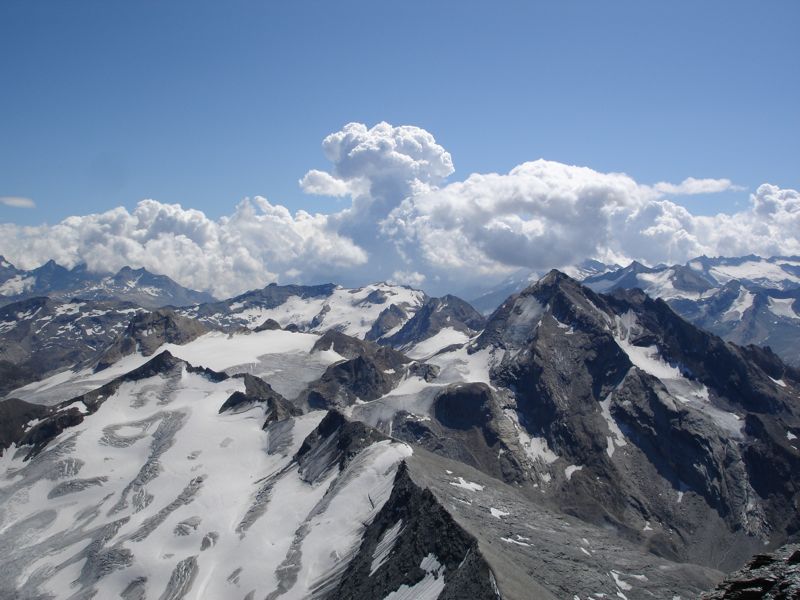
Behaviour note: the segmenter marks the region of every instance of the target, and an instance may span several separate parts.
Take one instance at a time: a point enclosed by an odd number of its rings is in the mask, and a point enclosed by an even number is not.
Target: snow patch
[[[793,298],[787,298],[783,299],[770,297],[768,299],[768,310],[778,317],[793,319],[800,319],[800,316],[793,310],[792,305],[795,301]]]
[[[499,538],[504,542],[508,543],[526,547],[530,547],[532,545],[512,538],[504,537]]]
[[[774,383],[780,387],[786,387],[786,386],[785,382],[781,379],[775,379],[770,377],[770,378]]]
[[[739,320],[743,317],[745,312],[753,305],[754,298],[754,294],[743,288],[742,288],[737,297],[732,303],[726,312],[722,314],[721,321]]]
[[[438,560],[434,554],[430,553],[420,562],[420,568],[425,571],[425,575],[422,580],[411,586],[404,584],[399,588],[385,597],[384,600],[436,600],[444,589],[445,583],[443,575],[445,568]]]
[[[565,475],[567,480],[569,481],[574,473],[583,469],[585,467],[581,466],[571,465],[565,468]]]
[[[414,359],[421,359],[432,355],[444,348],[448,346],[459,344],[463,344],[469,341],[469,336],[465,333],[457,330],[451,327],[447,327],[442,329],[434,335],[406,349],[405,352],[408,356]]]
[[[459,476],[455,482],[448,482],[453,486],[461,488],[472,492],[481,491],[484,489],[484,486],[473,482],[468,481]]]
[[[556,461],[559,457],[549,447],[546,439],[541,437],[535,437],[530,435],[519,422],[518,411],[511,409],[504,409],[504,412],[509,419],[514,424],[519,442],[529,459],[533,461],[540,460],[549,465]]]

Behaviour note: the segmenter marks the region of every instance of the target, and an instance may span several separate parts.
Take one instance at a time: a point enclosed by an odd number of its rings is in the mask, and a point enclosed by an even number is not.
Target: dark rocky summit
[[[311,409],[340,409],[360,401],[370,401],[381,397],[393,389],[406,373],[410,359],[396,350],[370,342],[357,339],[336,331],[328,331],[315,343],[312,352],[332,349],[343,356],[345,360],[330,365],[318,380],[312,382],[301,396],[300,401],[306,403]]]
[[[364,532],[358,553],[350,562],[339,585],[327,596],[332,600],[354,600],[366,598],[383,598],[404,585],[410,587],[427,577],[442,578],[443,582],[438,598],[452,600],[468,598],[478,600],[492,600],[500,598],[491,570],[481,554],[476,539],[459,526],[430,490],[420,488],[410,477],[408,467],[404,461],[397,470],[390,498]],[[436,557],[436,571],[424,570],[428,556]],[[376,561],[376,556],[382,557],[381,550],[386,553],[385,559]],[[393,539],[387,543],[389,535]]]
[[[471,336],[481,330],[485,323],[485,318],[466,302],[455,296],[447,295],[440,298],[430,298],[396,333],[382,338],[379,342],[397,348],[402,348],[418,343],[435,335],[447,327]]]

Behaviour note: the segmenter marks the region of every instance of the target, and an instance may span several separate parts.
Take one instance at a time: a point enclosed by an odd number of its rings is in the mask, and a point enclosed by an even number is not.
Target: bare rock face
[[[408,320],[408,314],[403,308],[391,303],[389,306],[382,311],[365,336],[365,340],[376,341],[384,336],[392,330],[400,326]]]
[[[408,413],[402,412],[397,415],[392,424],[392,435],[397,438],[423,447],[431,451],[474,467],[502,481],[513,483],[525,483],[529,478],[519,457],[521,450],[515,445],[516,437],[503,415],[503,398],[497,396],[485,382],[448,385],[434,397],[430,419],[422,420]]]
[[[744,568],[730,575],[712,592],[703,595],[701,600],[793,600],[800,597],[800,544],[787,544],[773,553],[755,555]]]
[[[561,273],[554,272],[507,301],[489,319],[473,350],[493,348],[504,353],[491,370],[493,384],[513,391],[517,419],[528,435],[546,447],[534,475],[550,498],[568,512],[594,523],[614,523],[624,536],[644,544],[655,553],[677,560],[689,560],[724,569],[734,568],[766,541],[782,544],[800,525],[794,506],[800,501],[800,453],[787,434],[800,425],[800,409],[797,398],[800,382],[797,371],[781,363],[773,353],[759,348],[734,346],[685,322],[662,301],[650,299],[639,291],[617,291],[611,296],[598,295]],[[731,540],[730,551],[719,551],[721,539]]]
[[[123,357],[139,351],[145,356],[149,356],[165,343],[185,344],[208,332],[208,328],[200,322],[177,314],[169,309],[160,309],[156,311],[136,315],[130,322],[125,330],[103,354],[97,362],[96,370],[102,370]]]
[[[262,428],[266,428],[272,423],[300,415],[302,411],[276,391],[267,383],[258,377],[245,373],[234,377],[241,377],[245,382],[245,392],[236,391],[227,399],[219,409],[220,414],[227,412],[235,413],[247,411],[256,406],[260,406],[264,409],[265,419]]]
[[[146,311],[130,303],[111,301],[84,301],[62,302],[44,297],[34,297],[0,307],[0,374],[0,395],[64,369],[91,362],[123,332],[134,315]]]
[[[318,380],[311,383],[300,399],[313,409],[342,409],[353,404],[358,400],[365,401],[375,400],[392,390],[406,374],[411,360],[401,353],[393,349],[351,337],[336,331],[327,331],[315,344],[311,352],[332,349],[347,359],[330,365]]]
[[[446,328],[472,335],[482,330],[486,319],[469,304],[456,296],[448,295],[439,298],[431,298],[395,333],[380,340],[380,344],[385,344],[397,348],[401,348],[418,343],[435,335]]]
[[[410,477],[406,463],[402,463],[398,469],[390,497],[376,517],[365,530],[359,550],[348,566],[340,583],[327,597],[333,600],[355,600],[365,598],[383,598],[404,586],[411,594],[415,586],[428,585],[440,590],[437,598],[452,600],[466,598],[481,600],[499,599],[500,595],[494,583],[494,576],[480,553],[476,539],[459,526],[431,492],[418,486]]]
[[[316,482],[334,466],[341,470],[363,449],[375,442],[389,439],[377,430],[357,421],[349,421],[338,411],[329,411],[312,433],[304,441],[295,457],[300,469],[301,477],[307,482]]]

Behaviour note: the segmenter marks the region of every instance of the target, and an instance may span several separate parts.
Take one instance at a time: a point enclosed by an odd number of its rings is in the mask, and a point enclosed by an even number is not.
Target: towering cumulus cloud
[[[23,267],[32,267],[51,258],[70,266],[84,261],[93,270],[111,270],[127,264],[167,274],[183,284],[223,296],[277,281],[362,283],[379,279],[427,286],[436,291],[465,289],[523,267],[538,270],[568,265],[590,257],[620,261],[634,258],[652,263],[684,261],[697,255],[800,254],[800,192],[765,184],[751,194],[748,208],[733,214],[695,216],[674,199],[686,195],[742,191],[728,179],[686,179],[679,183],[642,184],[622,173],[603,173],[587,168],[544,160],[522,163],[507,173],[472,174],[460,181],[446,181],[455,172],[451,156],[429,132],[417,127],[351,123],[326,137],[321,148],[331,164],[329,171],[311,170],[299,182],[306,193],[351,198],[347,208],[328,215],[295,212],[259,197],[241,202],[230,216],[212,221],[201,212],[151,200],[141,201],[131,213],[121,207],[101,214],[71,217],[54,226],[22,227],[11,224],[0,225],[0,253]]]

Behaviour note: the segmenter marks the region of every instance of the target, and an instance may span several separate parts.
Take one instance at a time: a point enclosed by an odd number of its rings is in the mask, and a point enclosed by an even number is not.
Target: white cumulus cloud
[[[283,206],[271,204],[263,197],[242,201],[231,215],[217,220],[209,219],[203,212],[150,200],[141,201],[131,213],[121,207],[98,214],[70,217],[53,226],[24,227],[11,224],[0,224],[0,253],[21,268],[33,268],[51,258],[68,267],[84,262],[92,270],[104,272],[117,270],[123,266],[144,267],[154,272],[166,274],[182,284],[196,289],[209,290],[220,298],[261,286],[270,281],[290,279],[308,281],[327,280],[332,272],[365,263],[368,255],[350,240],[339,235],[328,227],[327,217],[300,211],[293,215]]]
[[[682,195],[741,191],[728,179],[687,178],[680,183],[643,184],[623,173],[604,173],[585,167],[544,160],[521,163],[506,173],[474,173],[459,181],[447,182],[455,170],[451,156],[428,131],[417,127],[351,123],[323,139],[322,149],[331,164],[328,171],[310,170],[299,182],[307,193],[351,198],[345,208],[327,215],[294,212],[260,197],[240,202],[231,215],[213,221],[199,211],[149,200],[141,201],[132,212],[120,207],[100,214],[71,217],[53,226],[24,227],[0,223],[0,253],[26,269],[52,258],[69,267],[84,261],[93,270],[108,271],[128,265],[170,275],[181,284],[226,296],[273,281],[308,283],[326,281],[354,285],[382,279],[430,288],[431,293],[470,291],[497,281],[520,267],[538,271],[575,264],[587,258],[623,262],[634,258],[649,263],[685,261],[698,255],[800,254],[800,192],[765,184],[751,194],[749,206],[734,214],[696,215],[678,202]]]

